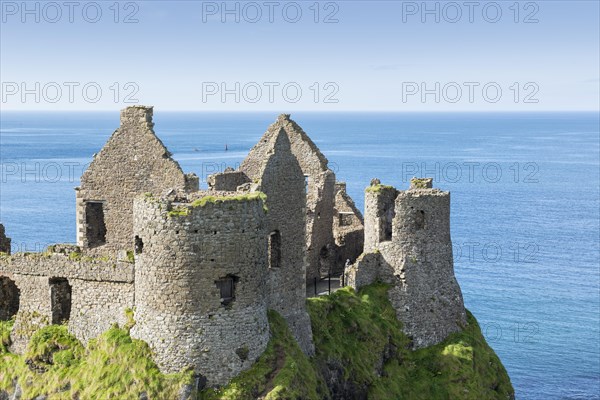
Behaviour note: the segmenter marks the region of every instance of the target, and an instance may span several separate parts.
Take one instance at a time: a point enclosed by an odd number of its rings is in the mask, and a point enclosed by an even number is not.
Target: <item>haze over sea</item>
[[[495,349],[509,373],[519,399],[600,399],[600,279],[599,266],[600,182],[599,113],[414,113],[410,114],[364,113],[298,113],[292,115],[325,154],[338,179],[347,182],[348,191],[362,211],[365,188],[373,177],[404,190],[412,176],[433,176],[434,186],[452,192],[452,234],[456,272],[467,306],[478,319],[490,345]],[[0,218],[13,242],[13,251],[39,251],[51,243],[75,242],[75,196],[73,188],[79,184],[79,176],[119,124],[119,112],[106,113],[81,113],[2,112],[0,123]],[[154,110],[155,131],[185,171],[199,174],[204,188],[206,176],[230,166],[235,168],[278,115],[271,113],[167,113]]]

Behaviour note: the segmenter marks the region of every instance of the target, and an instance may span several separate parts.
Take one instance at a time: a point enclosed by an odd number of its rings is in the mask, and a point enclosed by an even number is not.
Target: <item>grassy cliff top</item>
[[[271,339],[266,350],[253,366],[220,389],[207,389],[197,395],[199,399],[211,400],[298,399],[457,399],[474,400],[514,398],[514,393],[508,376],[499,359],[485,341],[475,318],[468,312],[468,322],[463,331],[452,335],[440,344],[415,351],[408,349],[409,338],[401,332],[401,326],[387,297],[388,286],[375,283],[356,292],[348,287],[327,296],[308,299],[308,309],[311,317],[316,353],[312,358],[306,357],[295,342],[283,318],[273,311],[269,312]],[[168,375],[161,374],[151,358],[151,351],[145,343],[130,338],[127,330],[115,326],[84,348],[63,326],[53,326],[40,330],[32,339],[24,357],[6,353],[11,323],[2,322],[0,326],[0,391],[14,392],[14,379],[18,380],[25,398],[33,398],[41,393],[50,394],[49,399],[70,399],[76,394],[83,398],[98,396],[137,400],[143,392],[151,399],[177,399],[182,387],[191,382],[191,371]]]

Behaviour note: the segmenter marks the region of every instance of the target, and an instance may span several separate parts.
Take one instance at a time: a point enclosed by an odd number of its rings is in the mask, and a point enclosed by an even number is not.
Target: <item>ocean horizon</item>
[[[464,294],[465,306],[475,315],[490,346],[496,351],[511,377],[518,400],[574,399],[600,399],[600,239],[600,121],[598,112],[454,112],[294,112],[291,116],[318,146],[360,210],[364,210],[364,191],[372,178],[404,190],[413,176],[434,178],[433,186],[451,192],[451,227],[456,276]],[[2,111],[0,117],[0,220],[12,242],[13,252],[38,252],[51,243],[75,243],[75,190],[81,174],[119,125],[119,111],[44,112]],[[186,173],[193,172],[200,176],[201,188],[206,188],[206,177],[231,166],[235,169],[277,116],[277,112],[167,112],[154,108],[154,130]]]

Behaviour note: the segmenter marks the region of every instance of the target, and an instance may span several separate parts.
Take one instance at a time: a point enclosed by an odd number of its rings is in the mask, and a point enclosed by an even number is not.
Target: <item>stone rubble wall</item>
[[[343,182],[337,182],[335,188],[335,203],[333,221],[333,232],[335,240],[337,259],[335,263],[334,275],[338,275],[342,273],[347,260],[353,263],[363,251],[364,243],[364,226],[362,214],[358,209],[355,204],[346,191],[346,184]]]
[[[398,191],[393,187],[380,185],[372,186],[367,187],[365,194],[365,205],[364,228],[364,252],[370,252],[378,248],[380,243],[385,241],[386,222],[390,217],[394,215],[395,199]]]
[[[452,333],[460,330],[466,323],[466,315],[461,291],[454,274],[450,228],[450,193],[431,188],[430,182],[426,182],[419,188],[414,187],[405,191],[397,191],[393,188],[379,185],[368,188],[365,195],[365,252],[345,273],[345,278],[349,284],[357,289],[372,282],[381,281],[391,284],[389,297],[406,334],[412,338],[412,348],[420,348],[439,343]],[[393,215],[391,239],[385,240],[384,230],[389,216]]]
[[[248,367],[263,353],[270,338],[267,316],[268,291],[267,280],[266,216],[262,199],[238,199],[230,194],[230,200],[193,206],[187,202],[181,204],[149,197],[137,199],[134,205],[135,222],[134,232],[143,245],[140,253],[136,255],[135,282],[136,324],[131,331],[132,336],[146,341],[156,354],[155,358],[162,371],[173,372],[189,366],[206,378],[209,385],[222,385]],[[235,278],[235,299],[228,305],[222,304],[217,282],[229,276]]]
[[[72,288],[72,306],[69,324],[69,331],[75,335],[79,340],[85,343],[106,331],[115,323],[122,327],[127,323],[126,310],[134,308],[134,286],[132,282],[101,281],[102,282],[78,279],[73,279],[68,281]]]
[[[333,219],[335,175],[328,167],[328,161],[318,148],[298,124],[291,119],[289,114],[282,114],[267,130],[260,140],[251,150],[240,166],[240,170],[245,172],[251,179],[259,176],[262,164],[267,157],[270,139],[283,129],[289,138],[291,151],[298,161],[304,175],[308,177],[306,208],[306,226],[305,239],[307,247],[307,268],[306,279],[321,278],[321,264],[320,255],[322,250],[328,246],[332,249],[334,245],[333,230]]]
[[[49,284],[47,276],[24,275],[16,273],[14,274],[6,273],[6,271],[0,270],[0,276],[7,276],[14,281],[20,292],[20,301],[19,308],[11,334],[11,338],[12,344],[10,350],[17,353],[23,353],[32,334],[38,329],[50,324],[51,320],[51,308]]]
[[[229,171],[226,171],[208,176],[207,180],[208,186],[210,190],[223,191],[236,191],[239,186],[244,184],[250,182],[250,180],[243,171],[237,171],[233,170]]]
[[[134,264],[123,260],[119,261],[100,259],[94,259],[90,257],[82,256],[80,260],[75,259],[71,259],[67,256],[62,254],[36,253],[15,253],[13,256],[0,258],[0,274],[9,273],[18,273],[24,275],[33,275],[53,277],[64,277],[70,279],[79,279],[93,281],[99,281],[133,283],[134,275]]]
[[[107,330],[112,323],[125,323],[125,309],[133,306],[133,288],[134,268],[132,263],[96,260],[72,260],[64,254],[36,253],[17,253],[9,257],[0,257],[0,277],[7,277],[13,281],[19,290],[19,307],[11,336],[13,343],[12,350],[19,353],[23,352],[32,334],[38,329],[51,323],[52,315],[50,284],[50,278],[66,278],[72,289],[71,314],[69,329],[76,337],[84,342]]]
[[[305,237],[306,199],[304,175],[297,160],[291,151],[289,138],[282,128],[278,134],[270,138],[270,150],[260,171],[259,190],[267,195],[266,203],[269,210],[267,214],[267,233],[279,232],[281,239],[281,258],[280,267],[269,267],[269,280],[270,292],[268,301],[269,307],[280,313],[287,321],[291,331],[303,351],[309,355],[314,354],[311,323],[306,308],[306,246]]]
[[[152,107],[134,106],[121,110],[121,124],[98,154],[94,158],[88,169],[82,174],[80,187],[76,189],[77,229],[77,242],[87,252],[102,254],[115,250],[132,250],[133,208],[133,198],[149,191],[157,195],[171,188],[193,191],[198,190],[198,179],[193,175],[185,175],[176,161],[172,159],[169,152],[154,132],[152,119],[153,111]],[[106,228],[106,244],[91,250],[86,237],[86,226],[85,203],[87,201],[102,201]]]
[[[396,308],[398,317],[404,324],[405,333],[413,337],[414,348],[421,348],[441,342],[451,333],[459,331],[466,323],[466,315],[461,291],[454,274],[452,247],[450,232],[450,194],[436,189],[416,189],[400,192],[396,200],[393,236],[398,240],[392,240],[395,247],[385,254],[382,248],[382,253],[388,262],[394,265],[400,273],[401,284],[394,287],[389,294],[392,305]],[[424,222],[418,215],[422,210],[424,214]]]

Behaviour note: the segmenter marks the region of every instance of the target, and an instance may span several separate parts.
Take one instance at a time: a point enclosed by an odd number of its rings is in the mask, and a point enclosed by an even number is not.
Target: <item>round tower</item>
[[[432,188],[431,179],[425,178],[411,180],[411,186],[409,190],[397,192],[394,210],[395,214],[392,226],[392,257],[388,257],[395,266],[395,272],[399,284],[392,289],[389,294],[391,302],[396,309],[399,318],[404,324],[404,330],[413,340],[413,347],[418,348],[428,346],[440,342],[451,333],[459,331],[466,323],[466,315],[461,291],[454,274],[452,247],[450,232],[450,193]]]
[[[154,198],[149,194],[134,201],[135,265],[135,325],[132,329],[132,336],[146,341],[154,351],[156,360],[163,372],[175,372],[189,366],[206,378],[208,385],[224,384],[252,364],[263,353],[269,339],[269,327],[267,317],[267,257],[265,213],[262,193],[244,194],[219,192],[219,198],[198,193],[178,202]]]

